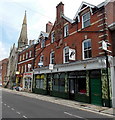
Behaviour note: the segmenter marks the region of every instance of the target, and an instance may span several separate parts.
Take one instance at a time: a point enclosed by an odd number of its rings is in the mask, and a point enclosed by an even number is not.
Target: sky
[[[0,0],[0,61],[4,59],[4,58],[8,58],[10,53],[10,50],[14,43],[15,43],[17,47],[17,44],[20,33],[22,25],[25,12],[26,9],[27,17],[27,28],[28,40],[38,39],[38,37],[40,33],[40,31],[45,31],[46,29],[46,24],[49,20],[50,21],[53,23],[54,23],[56,16],[56,5],[62,1],[64,4],[64,14],[71,19],[73,19],[80,6],[82,2],[82,0],[4,0]],[[84,0],[86,2],[95,5],[97,5],[104,1],[105,0]]]

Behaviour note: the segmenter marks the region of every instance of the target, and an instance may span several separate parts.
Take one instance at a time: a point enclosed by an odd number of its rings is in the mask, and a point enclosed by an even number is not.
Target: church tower
[[[20,36],[18,42],[18,49],[24,47],[26,45],[28,45],[27,30],[27,23],[26,14],[26,10],[25,13],[24,17],[21,31]]]

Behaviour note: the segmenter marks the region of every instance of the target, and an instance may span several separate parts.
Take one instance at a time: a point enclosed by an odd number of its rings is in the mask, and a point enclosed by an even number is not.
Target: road
[[[102,120],[105,120],[105,118],[109,118],[109,116],[107,116],[91,112],[86,111],[73,108],[57,104],[40,100],[33,98],[28,97],[16,94],[10,93],[11,92],[2,91],[2,103],[1,101],[2,107],[2,118],[81,118],[81,120],[88,120],[90,118],[102,118]]]

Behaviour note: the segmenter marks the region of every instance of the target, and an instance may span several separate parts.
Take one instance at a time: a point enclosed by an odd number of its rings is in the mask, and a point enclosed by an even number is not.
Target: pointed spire
[[[25,12],[25,13],[22,26],[20,36],[18,40],[18,48],[20,48],[26,45],[28,45],[27,31],[27,24],[26,11]]]
[[[23,22],[23,24],[27,24],[26,15],[26,11],[25,9],[25,14]]]

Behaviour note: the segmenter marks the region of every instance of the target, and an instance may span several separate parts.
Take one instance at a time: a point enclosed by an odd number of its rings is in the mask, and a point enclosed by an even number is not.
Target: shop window
[[[43,89],[44,85],[44,75],[37,75],[36,78],[36,88],[41,89]]]
[[[24,89],[31,89],[32,82],[31,84],[32,79],[28,77],[26,78],[24,78],[25,83],[24,87],[26,88]]]
[[[78,78],[78,93],[82,94],[86,94],[86,78]]]
[[[62,73],[61,75],[57,74],[54,74],[53,83],[53,89],[54,91],[63,92],[65,91],[65,74]]]

